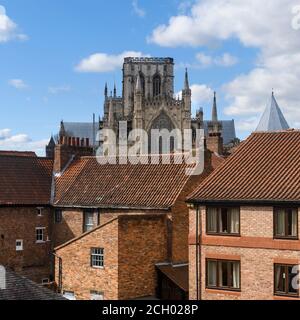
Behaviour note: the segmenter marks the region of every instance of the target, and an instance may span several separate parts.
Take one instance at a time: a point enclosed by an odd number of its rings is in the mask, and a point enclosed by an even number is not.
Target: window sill
[[[274,236],[273,239],[276,240],[285,240],[296,241],[300,239],[297,237],[284,237]]]
[[[221,237],[219,236],[224,237],[241,237],[241,234],[237,234],[223,233],[206,233],[207,236],[216,236]]]
[[[298,295],[285,295],[275,294],[274,296],[274,300],[299,300],[300,298]]]
[[[92,266],[92,269],[100,270],[98,269],[103,270],[106,268],[102,267]]]
[[[36,241],[36,244],[42,244],[46,243],[46,241]]]
[[[210,288],[206,288],[205,291],[207,293],[216,294],[231,295],[235,296],[239,296],[241,295],[241,291],[239,290],[232,290],[216,288],[217,289]]]

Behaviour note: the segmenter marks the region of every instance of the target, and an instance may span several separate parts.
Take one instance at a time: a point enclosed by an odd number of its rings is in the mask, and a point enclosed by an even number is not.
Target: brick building
[[[299,291],[297,287],[297,276],[300,259],[299,218],[300,192],[299,194],[300,131],[287,130],[274,132],[255,132],[216,170],[190,195],[188,200],[190,208],[189,253],[189,283],[190,299],[299,299]]]
[[[56,174],[52,203],[55,208],[55,220],[53,232],[56,260],[56,283],[67,296],[79,299],[91,299],[96,296],[107,299],[129,299],[150,296],[157,296],[161,298],[188,298],[188,275],[187,271],[188,255],[188,211],[185,201],[186,197],[214,168],[222,163],[223,158],[206,150],[205,170],[201,176],[188,176],[185,170],[194,166],[185,163],[176,164],[172,156],[170,164],[163,164],[161,155],[159,164],[98,164],[96,157],[88,156],[75,159],[61,172]],[[56,157],[60,156],[61,145],[56,147]],[[98,262],[93,265],[93,256]]]
[[[52,246],[51,241],[52,225],[50,200],[51,192],[53,160],[44,158],[39,158],[32,154],[23,153],[1,152],[0,157],[0,261],[0,265],[12,268],[20,273],[39,283],[46,282],[50,279],[52,274],[51,265],[51,258]]]

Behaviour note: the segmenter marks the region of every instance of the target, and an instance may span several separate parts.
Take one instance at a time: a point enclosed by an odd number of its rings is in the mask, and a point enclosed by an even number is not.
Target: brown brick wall
[[[206,222],[205,215],[205,209],[203,206],[200,210],[202,217],[202,229],[203,233],[201,251],[201,299],[258,299],[268,300],[277,299],[274,295],[274,263],[283,263],[300,261],[300,241],[281,240],[273,239],[273,207],[241,207],[241,237],[233,237],[207,236],[205,233]],[[222,259],[240,259],[241,263],[241,292],[219,291],[205,288],[205,259],[210,257]],[[190,210],[190,233],[189,237],[190,243],[189,249],[190,279],[190,299],[196,298],[195,245],[195,220],[196,214],[195,210]],[[300,214],[298,223],[300,223]]]
[[[63,290],[75,292],[77,299],[90,300],[90,290],[104,292],[104,299],[129,299],[139,297],[147,296],[155,294],[156,282],[155,263],[162,262],[166,260],[166,244],[167,240],[166,231],[166,219],[164,215],[150,218],[147,216],[124,216],[114,220],[91,232],[86,234],[65,246],[57,249],[56,254],[62,258],[62,278]],[[90,265],[90,249],[94,247],[104,248],[104,269],[93,269]],[[59,278],[58,259],[56,259],[56,267],[55,274],[57,284]]]
[[[192,176],[188,182],[179,196],[171,210],[172,212],[173,229],[172,234],[172,261],[174,264],[179,263],[186,263],[188,260],[188,248],[189,226],[189,210],[186,203],[186,199],[192,192],[203,180],[212,170],[208,168],[201,176]]]
[[[45,227],[45,238],[46,240],[48,235],[51,241],[52,213],[49,208],[44,208],[42,212],[42,216],[38,216],[36,207],[2,207],[0,210],[0,264],[14,269],[19,273],[23,274],[35,281],[41,283],[43,278],[49,278],[51,272],[50,264],[52,243],[50,241],[43,243],[36,243],[35,227]],[[16,240],[23,240],[23,251],[16,251]]]
[[[151,296],[155,296],[157,283],[155,265],[157,263],[166,261],[167,257],[167,234],[166,215],[154,217],[153,215],[150,217],[134,217],[136,218],[121,217],[119,225],[119,299],[131,299],[139,297]]]
[[[100,228],[93,232],[88,234],[83,237],[56,251],[57,255],[62,258],[62,280],[63,290],[75,292],[77,300],[78,299],[90,300],[90,292],[91,290],[103,292],[105,299],[118,299],[118,221],[114,220],[113,222],[109,223],[102,228]],[[95,269],[90,266],[90,249],[94,247],[99,248],[104,248],[104,269]],[[55,278],[58,282],[58,259],[56,259]]]

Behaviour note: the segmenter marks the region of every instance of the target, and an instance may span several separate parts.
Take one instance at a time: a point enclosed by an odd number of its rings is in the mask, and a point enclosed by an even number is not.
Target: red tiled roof
[[[27,151],[8,151],[0,150],[0,156],[20,156],[33,157],[37,157],[37,156],[35,152]]]
[[[181,164],[140,164],[136,165],[130,164],[99,164],[95,157],[85,157],[74,161],[68,168],[61,177],[56,178],[56,191],[54,204],[58,206],[95,206],[112,207],[165,208],[169,208],[174,202],[189,178],[185,171],[189,167],[185,163]]]
[[[91,206],[115,208],[168,208],[172,206],[175,201],[190,177],[186,173],[186,169],[192,166],[184,163],[180,164],[170,163],[172,164],[140,164],[136,165],[128,164],[110,164],[100,165],[97,161],[95,157],[84,157],[74,161],[61,176],[56,178],[54,206],[79,206],[87,207]],[[213,154],[212,161],[213,168],[217,166],[224,160],[214,155]]]
[[[50,204],[51,192],[53,161],[49,159],[30,156],[6,156],[0,155],[0,205],[43,205]]]
[[[280,201],[284,202],[289,201],[300,201],[300,131],[283,131],[281,132],[269,132],[265,133],[259,132],[254,133],[217,169],[189,196],[188,200],[196,202],[239,201],[268,201],[272,202]]]

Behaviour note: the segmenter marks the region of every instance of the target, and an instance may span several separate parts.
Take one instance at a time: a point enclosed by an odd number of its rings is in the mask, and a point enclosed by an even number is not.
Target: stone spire
[[[105,84],[104,95],[106,99],[108,96],[108,90],[107,81]]]
[[[216,96],[216,92],[214,92],[214,98],[212,112],[212,120],[213,122],[217,122],[218,120],[217,105]]]
[[[189,82],[188,71],[186,67],[185,75],[184,90],[188,91],[189,89],[190,91]]]
[[[260,131],[267,132],[285,130],[289,129],[289,126],[278,104],[274,95],[274,92],[272,92],[271,100],[270,103],[265,110],[262,116],[256,131]]]
[[[60,126],[59,137],[63,137],[66,136],[66,133],[63,120],[62,120],[60,124]]]

